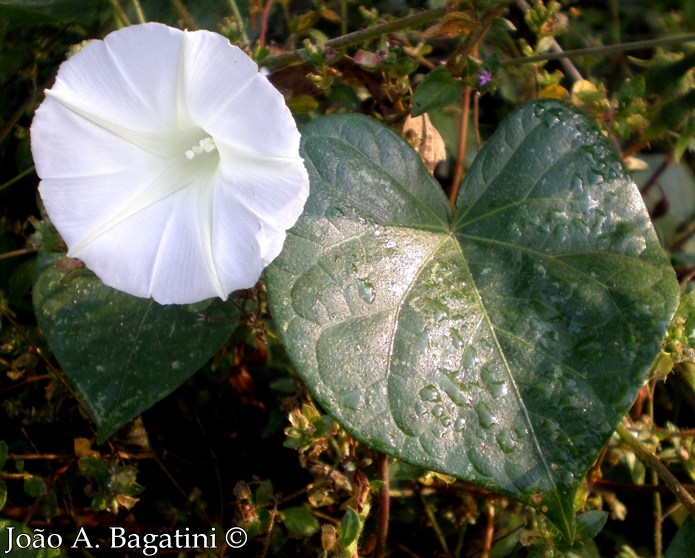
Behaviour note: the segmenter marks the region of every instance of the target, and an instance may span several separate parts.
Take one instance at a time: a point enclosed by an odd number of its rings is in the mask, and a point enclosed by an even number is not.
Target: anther
[[[197,145],[192,146],[192,148],[185,151],[185,155],[187,159],[192,160],[195,156],[204,152],[209,153],[216,150],[216,146],[212,137],[207,137],[200,140]]]

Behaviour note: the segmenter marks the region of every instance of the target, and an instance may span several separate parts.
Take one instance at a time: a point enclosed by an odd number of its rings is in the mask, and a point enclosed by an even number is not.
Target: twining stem
[[[662,532],[663,522],[661,496],[658,491],[653,492],[654,510],[654,538],[655,558],[662,558],[663,550]],[[656,386],[656,377],[650,383],[648,402],[648,415],[650,420],[650,424],[654,424],[655,398],[654,398]],[[659,485],[659,476],[656,470],[652,468],[651,473],[651,484],[655,486]]]
[[[655,558],[662,558],[663,554],[663,539],[662,534],[663,514],[661,496],[658,491],[655,491],[653,495],[654,505],[654,517],[655,527],[654,536]],[[652,485],[658,485],[658,473],[654,470],[652,470]]]
[[[346,34],[327,41],[321,46],[325,48],[340,48],[352,46],[394,32],[415,27],[429,23],[443,16],[447,10],[446,6],[416,13],[396,20]],[[307,49],[300,49],[289,53],[266,57],[260,61],[258,65],[271,69],[290,64],[301,60]]]
[[[501,67],[555,60],[560,60],[591,55],[603,55],[636,50],[670,46],[695,41],[695,33],[674,36],[570,50],[551,52],[500,61]],[[389,33],[415,27],[429,23],[443,16],[447,11],[447,6],[437,8],[420,12],[389,22],[336,37],[325,42],[323,47],[338,48],[353,46]],[[495,8],[486,14],[481,21],[482,25],[477,25],[447,64],[452,71],[465,63],[467,54],[480,39],[492,22],[498,17],[506,5]],[[307,49],[299,49],[294,51],[264,58],[259,64],[267,68],[272,69],[300,61]]]
[[[238,30],[241,36],[244,46],[246,46],[250,44],[246,29],[245,23],[238,6],[236,0],[229,0],[229,3],[232,14]]]
[[[449,549],[443,532],[432,509],[422,491],[419,494],[426,514],[430,522],[432,527],[446,557],[450,558],[452,555]]]
[[[534,55],[504,60],[500,62],[500,67],[513,66],[524,64],[594,55],[603,55],[636,50],[649,49],[657,47],[662,47],[691,42],[695,42],[695,34],[687,34],[683,35],[609,45],[590,47],[559,52],[550,52]]]
[[[185,24],[187,29],[192,31],[198,29],[197,25],[192,17],[186,7],[181,0],[171,0],[172,5],[178,15],[183,21]]]
[[[380,453],[377,458],[377,463],[379,479],[382,483],[379,494],[379,511],[375,555],[378,558],[384,558],[386,551],[386,543],[388,532],[390,509],[389,476],[388,456],[384,454]]]
[[[110,0],[110,3],[118,19],[120,19],[120,23],[124,26],[129,26],[131,24],[130,20],[125,11],[119,3],[118,0]]]
[[[691,515],[695,516],[695,499],[683,486],[668,469],[645,445],[632,435],[626,427],[622,424],[617,427],[616,431],[622,440],[635,454],[644,464],[654,469],[661,479],[668,487],[677,499],[688,511]]]
[[[493,543],[495,521],[495,509],[494,504],[488,503],[487,512],[486,514],[487,518],[486,524],[484,545],[481,554],[481,558],[489,558]]]
[[[259,44],[261,48],[265,48],[266,44],[266,39],[268,26],[268,22],[270,14],[271,9],[273,4],[273,0],[267,0],[262,12],[260,32],[259,35]]]
[[[1,191],[9,187],[23,178],[31,174],[35,171],[35,167],[36,166],[32,165],[11,179],[1,185],[0,186],[0,191]]]
[[[132,0],[133,6],[135,10],[137,18],[139,23],[142,24],[146,23],[146,19],[144,13],[140,4],[139,0]]]
[[[472,88],[470,85],[466,85],[461,102],[462,111],[461,124],[456,160],[452,182],[452,186],[449,195],[449,201],[452,212],[454,211],[460,183],[464,173],[464,161],[466,149],[468,133],[468,126],[470,118],[470,103]]]
[[[36,248],[22,248],[0,254],[0,260],[21,256],[37,252],[39,250]]]

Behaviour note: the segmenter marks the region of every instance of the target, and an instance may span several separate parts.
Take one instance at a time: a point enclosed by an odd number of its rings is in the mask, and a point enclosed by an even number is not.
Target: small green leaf
[[[271,480],[263,480],[259,485],[255,492],[254,499],[254,503],[258,506],[263,506],[268,504],[273,501],[273,488]]]
[[[41,513],[45,519],[51,519],[55,517],[58,513],[58,502],[56,494],[53,490],[49,490],[41,499]]]
[[[352,114],[319,119],[304,128],[302,148],[311,181],[311,194],[302,216],[288,237],[282,253],[266,272],[270,306],[289,354],[317,401],[359,440],[403,460],[473,482],[518,499],[545,512],[569,540],[575,534],[574,497],[584,475],[637,394],[654,359],[677,304],[679,290],[674,271],[659,244],[640,195],[604,136],[578,111],[554,100],[527,104],[507,118],[477,156],[462,183],[454,217],[438,184],[429,175],[413,150],[402,139],[374,120]]]
[[[600,533],[604,526],[608,518],[608,512],[597,510],[591,510],[578,515],[577,518],[577,533],[582,540],[587,541],[592,539]]]
[[[23,487],[26,494],[32,498],[36,498],[45,494],[46,492],[46,486],[44,481],[41,477],[31,476],[24,479]]]
[[[100,441],[104,440],[124,424],[176,389],[217,352],[235,327],[240,312],[232,302],[213,301],[206,306],[189,307],[172,305],[162,306],[151,300],[134,297],[108,287],[85,269],[71,269],[68,258],[56,253],[41,253],[38,259],[33,294],[36,316],[56,357],[97,423]]]
[[[312,535],[319,530],[320,526],[318,521],[306,507],[295,507],[286,509],[280,512],[283,521],[288,530],[295,535],[303,537],[307,537]]]
[[[423,80],[416,88],[413,94],[413,101],[412,116],[418,116],[424,113],[437,108],[454,103],[459,100],[465,88],[465,84],[460,80],[454,79],[448,68],[442,66],[430,71]]]
[[[355,543],[357,540],[361,531],[361,522],[359,516],[352,508],[348,507],[345,512],[341,521],[341,523],[338,540],[341,548],[346,549]]]
[[[107,465],[102,459],[94,457],[87,456],[79,459],[78,462],[78,467],[81,473],[88,479],[97,483],[101,487],[105,487],[109,481],[110,475]]]

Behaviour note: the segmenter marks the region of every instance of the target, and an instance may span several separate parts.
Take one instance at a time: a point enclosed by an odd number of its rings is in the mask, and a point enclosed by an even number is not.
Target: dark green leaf
[[[25,477],[23,485],[24,491],[29,497],[36,498],[45,494],[46,492],[46,486],[44,481],[39,477],[33,476]]]
[[[585,541],[591,540],[599,534],[603,528],[608,518],[608,512],[597,510],[592,510],[583,513],[577,516],[577,534]]]
[[[4,469],[8,453],[8,448],[7,444],[4,440],[0,440],[0,470]]]
[[[95,276],[83,269],[68,270],[70,260],[57,253],[42,253],[38,260],[33,295],[37,318],[56,357],[97,423],[100,441],[105,439],[124,424],[177,388],[217,352],[234,328],[239,315],[237,307],[231,302],[216,301],[196,307],[162,306],[151,300],[133,297],[105,286]]]
[[[357,438],[386,453],[421,466],[451,474],[524,501],[546,512],[568,539],[574,535],[574,496],[583,476],[634,399],[655,356],[679,298],[675,274],[661,248],[639,194],[602,134],[574,109],[553,100],[526,105],[509,117],[482,149],[463,182],[453,219],[444,195],[406,143],[378,122],[356,115],[324,118],[309,125],[303,133],[303,152],[311,178],[311,196],[282,253],[267,273],[270,305],[290,355],[317,400]]]
[[[464,83],[460,80],[454,79],[448,69],[442,66],[431,71],[416,88],[413,95],[413,101],[412,116],[418,116],[429,111],[455,102],[460,99],[465,87]]]
[[[691,556],[695,547],[695,517],[691,516],[688,516],[674,537],[665,554],[665,558],[681,558]]]
[[[280,512],[282,518],[285,525],[290,532],[296,535],[306,537],[313,535],[319,528],[319,522],[306,507],[296,507],[286,509]]]
[[[51,519],[55,517],[58,513],[58,502],[56,494],[53,490],[49,490],[41,499],[41,515],[47,519]]]
[[[99,458],[87,456],[79,458],[78,463],[78,467],[81,473],[88,479],[96,482],[100,487],[104,487],[107,485],[110,475],[106,462]]]

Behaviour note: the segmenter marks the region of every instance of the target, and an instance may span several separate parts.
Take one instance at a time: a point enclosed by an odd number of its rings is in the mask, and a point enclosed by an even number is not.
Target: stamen
[[[190,160],[194,158],[195,156],[204,153],[202,152],[209,153],[216,150],[216,146],[212,137],[207,137],[200,140],[197,145],[192,146],[191,149],[186,150],[185,153],[186,158]]]

